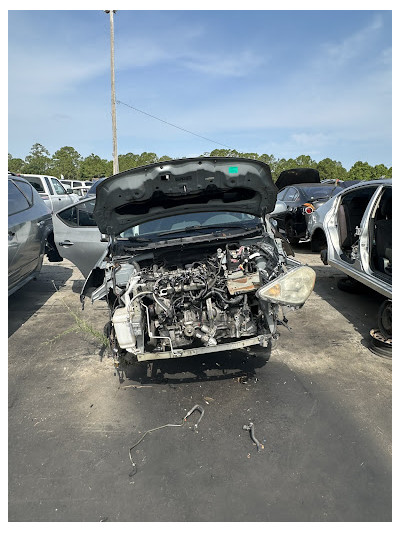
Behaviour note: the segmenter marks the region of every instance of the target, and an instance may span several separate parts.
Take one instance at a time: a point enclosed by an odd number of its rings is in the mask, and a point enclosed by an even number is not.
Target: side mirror
[[[66,189],[67,193],[68,194],[73,194],[73,190],[69,188]]]

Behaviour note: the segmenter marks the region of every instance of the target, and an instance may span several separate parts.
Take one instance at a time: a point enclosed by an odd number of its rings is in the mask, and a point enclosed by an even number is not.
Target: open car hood
[[[282,171],[276,182],[277,189],[280,190],[287,186],[292,185],[304,183],[320,183],[320,176],[318,170],[311,168],[296,168]]]
[[[113,176],[99,184],[96,193],[96,202],[93,215],[101,233],[114,236],[136,225],[163,217],[192,212],[203,212],[226,211],[247,213],[258,217],[273,210],[276,202],[277,189],[272,180],[269,166],[257,160],[227,157],[199,157],[167,161],[135,168]]]

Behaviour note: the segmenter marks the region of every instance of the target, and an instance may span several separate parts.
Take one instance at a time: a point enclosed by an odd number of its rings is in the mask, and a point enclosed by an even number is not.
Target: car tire
[[[299,244],[300,238],[295,236],[294,225],[293,227],[293,223],[290,219],[286,221],[285,226],[286,237],[290,244],[295,245]]]
[[[320,252],[327,247],[327,243],[325,233],[321,231],[322,232],[314,233],[314,234],[311,239],[311,251],[319,253]]]
[[[379,330],[383,336],[387,339],[392,338],[392,300],[386,300],[380,305],[378,312],[378,326]]]

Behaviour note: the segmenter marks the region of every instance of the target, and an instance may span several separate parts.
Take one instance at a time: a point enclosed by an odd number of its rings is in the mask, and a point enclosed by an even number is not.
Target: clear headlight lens
[[[313,269],[307,266],[302,266],[292,270],[260,288],[257,292],[257,297],[263,300],[283,305],[287,305],[298,306],[303,305],[312,292],[315,283],[316,275]]]

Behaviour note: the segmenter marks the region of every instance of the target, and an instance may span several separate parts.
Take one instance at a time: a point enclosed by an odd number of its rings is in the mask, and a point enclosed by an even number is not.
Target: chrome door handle
[[[72,246],[74,243],[68,240],[65,241],[61,242],[59,242],[60,247],[61,246]]]

